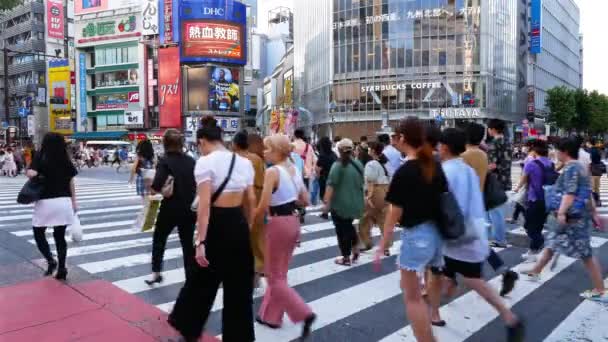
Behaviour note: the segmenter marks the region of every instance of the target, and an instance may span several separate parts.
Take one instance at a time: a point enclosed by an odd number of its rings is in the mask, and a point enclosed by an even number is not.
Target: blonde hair
[[[264,145],[270,148],[271,150],[276,152],[287,158],[290,156],[292,150],[291,143],[287,135],[281,134],[275,134],[264,138]]]

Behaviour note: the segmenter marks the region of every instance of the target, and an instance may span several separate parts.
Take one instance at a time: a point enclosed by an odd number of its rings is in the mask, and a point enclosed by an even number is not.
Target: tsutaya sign
[[[480,108],[444,108],[440,109],[430,109],[430,116],[433,118],[441,117],[445,119],[470,119],[481,118],[481,112]]]
[[[379,91],[392,90],[419,89],[434,89],[441,88],[441,82],[412,82],[408,83],[398,83],[384,84],[365,86],[361,86],[361,92]]]

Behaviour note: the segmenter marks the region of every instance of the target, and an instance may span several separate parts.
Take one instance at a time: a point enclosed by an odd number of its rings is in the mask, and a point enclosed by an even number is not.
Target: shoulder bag
[[[29,204],[33,203],[37,201],[41,198],[44,186],[44,178],[41,176],[37,176],[28,180],[24,185],[20,191],[17,198],[17,203],[22,204]]]
[[[450,190],[447,184],[447,179],[443,176],[444,181],[446,182],[444,190],[440,196],[440,205],[439,216],[437,222],[440,233],[444,240],[456,240],[460,238],[465,234],[466,230],[464,215],[458,204],[456,199]],[[439,172],[443,173],[443,170],[439,167]]]
[[[232,175],[236,159],[236,155],[237,154],[233,153],[229,170],[225,179],[224,180],[212,195],[210,203],[212,204],[217,200],[224,190]],[[191,210],[195,212],[197,211],[198,207],[199,199],[197,193],[197,195],[191,206]]]
[[[506,194],[502,185],[498,179],[497,175],[493,172],[489,172],[487,175],[484,188],[484,202],[486,210],[490,210],[500,206],[508,201],[508,198]]]

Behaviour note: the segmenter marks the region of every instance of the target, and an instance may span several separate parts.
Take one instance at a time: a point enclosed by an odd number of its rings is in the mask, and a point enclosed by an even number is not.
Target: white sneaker
[[[529,249],[526,253],[522,254],[522,258],[524,261],[524,263],[534,263],[537,261],[538,257],[538,253],[535,253],[530,250]]]

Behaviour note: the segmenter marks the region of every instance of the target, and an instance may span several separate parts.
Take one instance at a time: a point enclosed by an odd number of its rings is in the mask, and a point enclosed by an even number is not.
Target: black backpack
[[[552,185],[554,185],[559,177],[559,173],[557,172],[553,163],[552,162],[550,166],[545,166],[542,162],[538,160],[534,160],[533,162],[538,166],[541,168],[543,177],[543,186]]]

